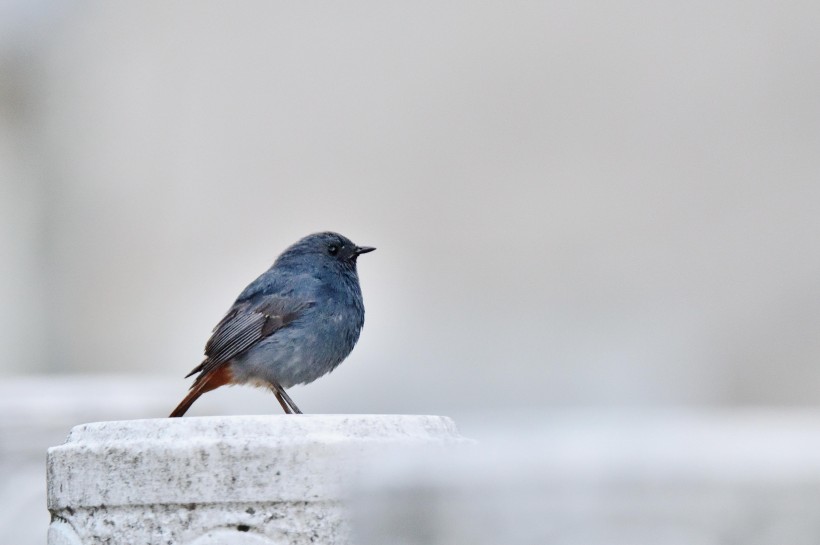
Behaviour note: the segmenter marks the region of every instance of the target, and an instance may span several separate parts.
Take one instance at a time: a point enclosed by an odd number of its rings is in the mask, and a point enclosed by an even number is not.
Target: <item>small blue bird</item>
[[[345,237],[334,232],[323,232],[307,236],[286,249],[268,270],[246,287],[222,320],[218,323],[206,345],[204,361],[191,371],[186,378],[198,373],[189,393],[169,416],[181,417],[202,394],[224,385],[249,384],[271,388],[285,413],[302,413],[284,390],[294,385],[310,383],[336,368],[350,353],[358,340],[364,321],[364,307],[357,271],[357,256],[373,251],[374,247],[358,246]]]

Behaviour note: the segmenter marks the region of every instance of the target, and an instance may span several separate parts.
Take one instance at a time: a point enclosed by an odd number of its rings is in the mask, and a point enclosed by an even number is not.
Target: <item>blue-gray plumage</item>
[[[358,246],[337,233],[324,232],[307,236],[286,249],[268,270],[246,287],[222,320],[218,323],[205,347],[205,360],[187,375],[199,373],[186,397],[172,413],[171,417],[182,416],[201,394],[226,384],[253,384],[271,388],[286,413],[302,413],[284,390],[294,385],[309,383],[331,371],[349,355],[358,340],[364,321],[364,307],[356,268],[358,256],[376,248]]]

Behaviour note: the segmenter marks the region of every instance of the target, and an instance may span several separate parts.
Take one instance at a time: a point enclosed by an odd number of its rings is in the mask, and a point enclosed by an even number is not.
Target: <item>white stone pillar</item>
[[[130,544],[135,543],[209,545],[222,544],[258,545],[269,544],[345,544],[350,542],[345,492],[347,485],[371,459],[389,457],[394,449],[403,450],[441,448],[463,442],[450,418],[433,416],[367,415],[280,415],[139,420],[92,423],[74,427],[65,443],[48,451],[48,507],[52,515],[48,545]]]

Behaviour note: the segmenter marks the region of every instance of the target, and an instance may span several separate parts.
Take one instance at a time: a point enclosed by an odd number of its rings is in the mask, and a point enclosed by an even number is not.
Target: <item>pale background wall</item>
[[[800,411],[820,400],[820,31],[820,3],[790,1],[568,2],[69,2],[0,0],[0,391],[0,533],[9,543],[42,543],[48,518],[44,504],[43,451],[81,421],[164,416],[182,397],[210,330],[240,291],[292,241],[315,230],[334,229],[380,250],[362,258],[360,268],[368,315],[360,345],[338,371],[291,394],[308,412],[449,414],[472,437],[482,438],[482,426],[502,428],[523,420],[553,431],[556,409],[593,407],[580,421],[598,423],[601,410],[663,415],[671,407],[709,411],[716,406],[761,407],[789,423],[806,422]],[[195,415],[278,411],[270,394],[245,388],[208,393],[190,412]],[[608,455],[577,420],[569,420],[584,451]],[[753,520],[767,503],[763,493],[751,503]],[[723,434],[702,448],[725,449]],[[815,505],[811,489],[797,503]],[[781,465],[791,465],[793,453],[783,450]]]
[[[204,340],[238,292],[295,239],[315,230],[333,229],[380,249],[359,262],[368,315],[360,345],[341,369],[309,387],[294,389],[294,398],[310,412],[394,412],[464,414],[499,409],[578,405],[631,406],[741,404],[816,404],[820,396],[820,254],[817,235],[820,223],[820,4],[808,2],[581,2],[119,2],[6,2],[2,9],[0,119],[1,375],[101,373],[161,376],[177,386],[165,405],[172,407],[188,385],[181,377],[199,361]],[[277,409],[269,393],[237,390],[209,396],[236,396],[234,411]],[[206,397],[192,414],[213,412]]]

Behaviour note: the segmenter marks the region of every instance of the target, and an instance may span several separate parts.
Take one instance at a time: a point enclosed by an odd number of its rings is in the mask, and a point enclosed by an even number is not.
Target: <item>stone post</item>
[[[130,544],[137,543],[206,545],[225,544],[253,545],[276,544],[346,544],[350,542],[345,492],[348,484],[370,460],[389,458],[392,451],[429,450],[463,442],[450,418],[434,416],[369,415],[280,415],[112,421],[81,425],[72,430],[65,444],[48,450],[48,507],[53,519],[48,533],[48,545]]]

